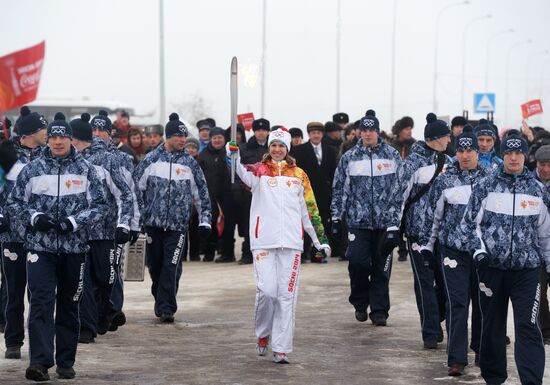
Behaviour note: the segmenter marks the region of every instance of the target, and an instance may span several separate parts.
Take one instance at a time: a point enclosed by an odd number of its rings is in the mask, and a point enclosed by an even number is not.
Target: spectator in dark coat
[[[199,220],[198,213],[195,206],[193,205],[188,231],[186,239],[186,249],[183,255],[186,256],[189,250],[189,261],[200,261],[200,239],[198,230]],[[192,137],[188,137],[185,144],[185,152],[198,161],[199,142],[198,139]]]
[[[211,226],[212,230],[209,237],[205,240],[205,256],[203,260],[206,262],[213,261],[217,247],[218,234],[217,227],[217,221],[220,213],[218,203],[221,206],[224,196],[228,195],[230,182],[226,162],[225,141],[224,130],[218,127],[214,127],[209,131],[210,141],[204,150],[198,155],[198,162],[204,173],[208,188],[212,211],[212,219]]]
[[[326,122],[324,126],[325,134],[323,138],[323,143],[324,143],[332,147],[335,153],[338,153],[343,142],[342,135],[343,127],[339,124],[330,121]]]
[[[412,118],[407,116],[405,116],[397,121],[393,127],[392,132],[395,136],[393,140],[389,144],[396,149],[400,154],[402,159],[404,159],[410,154],[412,145],[416,140],[412,136],[412,131],[414,126],[414,122]]]
[[[297,165],[305,171],[309,177],[326,234],[330,234],[330,208],[332,184],[336,167],[336,154],[333,148],[329,145],[322,141],[324,134],[324,125],[319,122],[310,122],[307,126],[309,141],[301,145],[292,148],[289,154],[296,158]],[[302,255],[302,261],[309,259],[313,262],[319,262],[310,252],[312,243],[310,238],[306,235],[304,241],[304,251]],[[338,257],[337,250],[331,241],[331,247],[333,251],[333,256]]]

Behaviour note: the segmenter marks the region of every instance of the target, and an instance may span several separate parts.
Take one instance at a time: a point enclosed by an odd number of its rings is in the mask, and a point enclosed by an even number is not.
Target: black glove
[[[378,252],[380,257],[385,257],[391,254],[394,249],[398,246],[399,242],[399,230],[386,230],[383,234],[379,243]]]
[[[332,222],[331,232],[334,237],[339,238],[341,235],[342,230],[342,226],[341,221],[337,219]]]
[[[46,232],[48,231],[56,228],[56,225],[51,218],[44,214],[40,214],[35,217],[34,222],[35,223],[31,226],[36,230],[42,232]]]
[[[420,251],[420,253],[423,259],[424,266],[429,267],[434,270],[435,264],[435,257],[432,251],[431,251],[427,249],[424,249]]]
[[[56,226],[56,229],[59,234],[67,234],[71,233],[74,229],[72,222],[67,218],[64,218],[60,220]]]
[[[207,226],[202,225],[198,227],[199,236],[201,240],[205,240],[210,236],[211,232],[211,228]]]
[[[0,234],[5,232],[9,231],[10,228],[8,219],[3,216],[1,216],[0,219]]]
[[[486,252],[481,252],[474,257],[474,263],[477,269],[483,269],[489,267],[489,256]]]
[[[130,241],[131,237],[130,230],[127,229],[121,226],[118,226],[115,230],[115,242],[117,245],[122,244],[124,244]]]
[[[139,238],[140,232],[138,231],[131,230],[130,233],[130,244],[133,245],[136,243]]]

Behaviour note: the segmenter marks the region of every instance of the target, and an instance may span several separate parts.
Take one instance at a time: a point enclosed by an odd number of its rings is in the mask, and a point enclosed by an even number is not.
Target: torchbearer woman
[[[269,337],[272,341],[273,361],[277,363],[288,363],[287,354],[292,351],[296,301],[298,291],[304,231],[310,236],[319,252],[316,257],[323,259],[330,255],[330,250],[307,173],[298,167],[293,158],[288,155],[292,136],[285,127],[271,132],[268,139],[268,152],[260,163],[249,165],[241,165],[238,146],[233,142],[227,143],[227,153],[237,154],[236,171],[242,182],[251,189],[252,197],[250,216],[250,236],[256,282],[255,331],[258,339],[257,354],[263,356],[267,354]]]

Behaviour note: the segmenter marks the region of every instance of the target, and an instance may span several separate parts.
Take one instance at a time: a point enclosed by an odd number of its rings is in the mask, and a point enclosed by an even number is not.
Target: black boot
[[[65,368],[57,366],[56,368],[56,372],[57,374],[59,379],[71,379],[75,378],[76,373],[72,367],[68,368]]]
[[[49,381],[50,379],[47,368],[41,365],[37,364],[29,366],[26,370],[25,377],[25,378],[29,380],[38,381],[36,382],[45,381]]]

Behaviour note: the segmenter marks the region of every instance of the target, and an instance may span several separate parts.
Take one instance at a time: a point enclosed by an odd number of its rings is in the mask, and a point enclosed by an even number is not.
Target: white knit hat
[[[272,142],[278,141],[282,143],[286,146],[288,152],[290,150],[291,144],[291,136],[287,128],[283,127],[280,128],[274,131],[270,132],[268,139],[268,147],[270,146]]]

